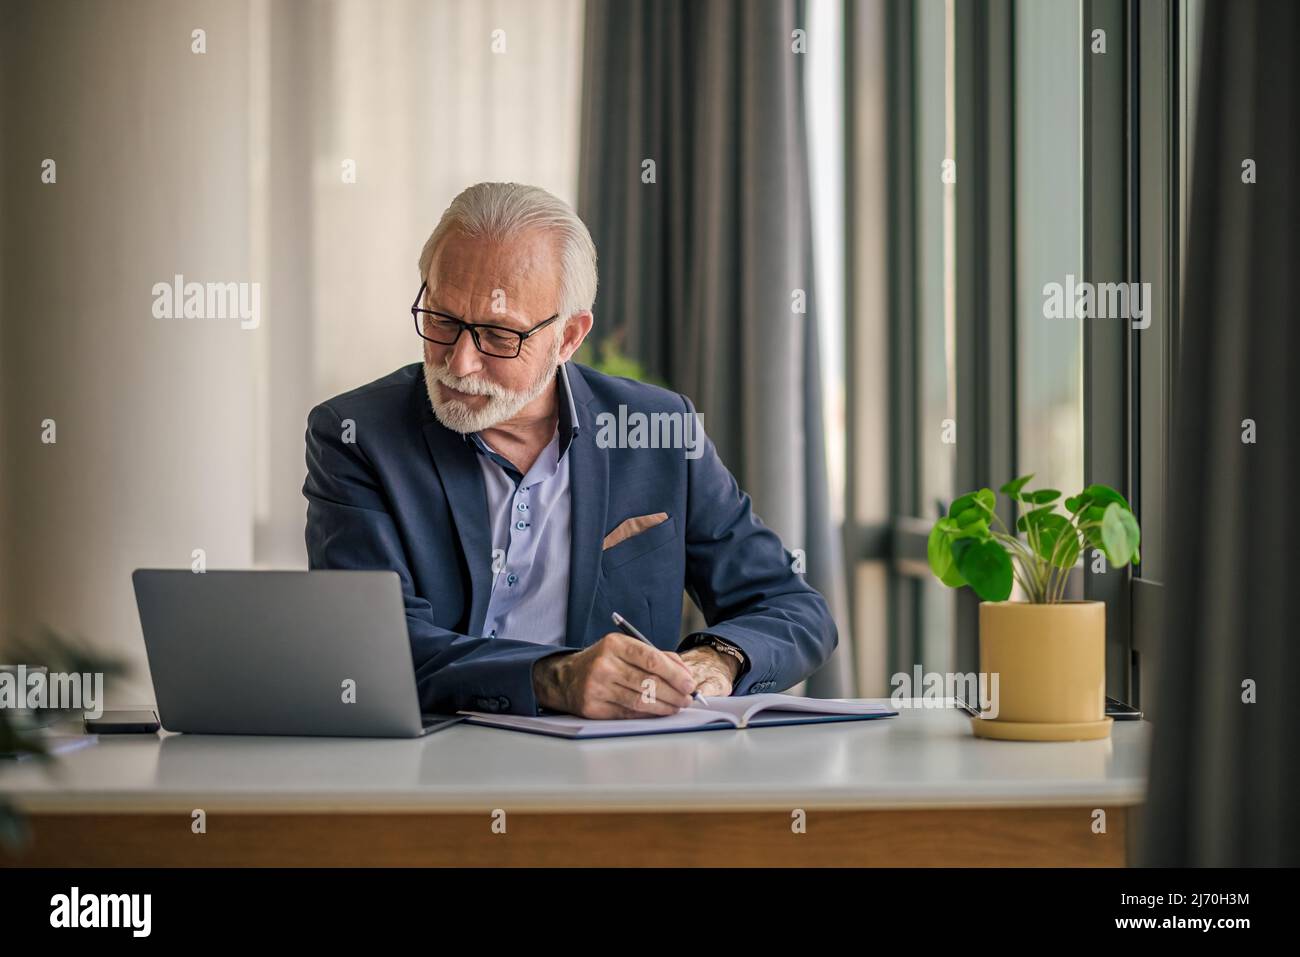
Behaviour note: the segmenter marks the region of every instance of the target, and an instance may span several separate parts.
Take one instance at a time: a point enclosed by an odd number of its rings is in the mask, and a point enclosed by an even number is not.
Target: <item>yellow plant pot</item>
[[[981,737],[1014,740],[1083,740],[1109,737],[1113,720],[1105,715],[1105,604],[1094,600],[1041,604],[1007,601],[980,603],[980,671],[987,675],[989,692],[997,691],[996,717],[971,718],[974,733]]]

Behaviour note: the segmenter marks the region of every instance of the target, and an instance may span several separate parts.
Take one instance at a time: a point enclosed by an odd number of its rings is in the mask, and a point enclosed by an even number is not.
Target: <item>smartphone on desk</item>
[[[1105,714],[1115,720],[1138,720],[1142,718],[1142,711],[1130,705],[1107,695],[1105,701]]]
[[[1142,711],[1113,697],[1105,696],[1105,714],[1115,720],[1138,720],[1142,718]],[[966,702],[960,697],[955,697],[957,707],[974,717],[980,717],[979,709]]]
[[[153,710],[130,710],[128,711],[106,711],[98,718],[84,717],[85,731],[92,734],[151,733],[156,733],[161,727]]]

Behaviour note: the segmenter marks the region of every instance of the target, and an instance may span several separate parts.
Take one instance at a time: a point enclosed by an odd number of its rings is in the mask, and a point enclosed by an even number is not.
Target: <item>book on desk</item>
[[[563,714],[532,716],[465,711],[466,723],[575,739],[700,731],[744,729],[758,727],[868,720],[898,715],[886,702],[878,699],[824,699],[772,693],[729,697],[712,697],[670,715],[633,719],[595,719]]]

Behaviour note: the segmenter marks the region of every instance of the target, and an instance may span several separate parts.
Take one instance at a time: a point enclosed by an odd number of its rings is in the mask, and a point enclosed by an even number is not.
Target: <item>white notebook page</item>
[[[706,698],[707,704],[685,708],[676,714],[638,719],[596,719],[570,715],[532,716],[470,712],[476,716],[491,720],[494,725],[524,730],[556,732],[576,737],[592,734],[630,734],[698,727],[718,723],[720,713],[735,718],[735,726],[742,727],[757,713],[772,711],[791,711],[822,714],[868,714],[893,713],[887,702],[877,699],[823,699],[771,693],[765,694]]]

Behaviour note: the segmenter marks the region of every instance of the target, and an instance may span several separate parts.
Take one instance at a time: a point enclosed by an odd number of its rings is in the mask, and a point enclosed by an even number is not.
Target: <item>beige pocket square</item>
[[[608,549],[631,537],[641,533],[667,520],[669,516],[664,512],[651,514],[630,518],[622,522],[603,539],[603,550]]]

